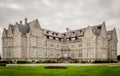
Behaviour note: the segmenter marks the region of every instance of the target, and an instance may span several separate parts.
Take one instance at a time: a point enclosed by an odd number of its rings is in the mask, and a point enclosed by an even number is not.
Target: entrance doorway
[[[69,56],[65,53],[64,56],[66,58]]]

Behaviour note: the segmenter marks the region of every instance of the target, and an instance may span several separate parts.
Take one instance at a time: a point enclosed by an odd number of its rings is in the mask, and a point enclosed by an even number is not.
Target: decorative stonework
[[[42,60],[51,59],[55,60],[64,57],[69,57],[73,59],[76,59],[80,61],[85,61],[104,60],[112,60],[116,61],[117,59],[117,42],[118,42],[115,28],[112,30],[108,31],[107,32],[105,23],[100,24],[95,26],[89,26],[85,28],[74,30],[69,30],[67,27],[67,31],[63,33],[56,32],[41,28],[41,27],[38,20],[37,19],[33,21],[29,22],[28,23],[26,18],[25,20],[25,24],[15,22],[17,23],[14,25],[9,24],[8,29],[4,28],[2,38],[2,59],[5,60],[10,60],[14,61],[19,60],[38,61]]]

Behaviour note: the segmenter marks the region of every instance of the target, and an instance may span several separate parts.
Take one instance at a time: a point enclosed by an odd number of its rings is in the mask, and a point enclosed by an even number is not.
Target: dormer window
[[[71,39],[72,38],[69,38],[69,42]]]
[[[58,33],[56,33],[56,36],[58,36]]]
[[[55,37],[52,38],[55,40]]]
[[[49,34],[49,31],[47,31],[47,34]]]
[[[59,38],[59,41],[61,41],[61,38]]]
[[[66,34],[63,35],[66,36]]]
[[[51,34],[54,35],[54,32]]]
[[[75,36],[75,40],[79,39],[77,38],[79,37]]]
[[[47,36],[47,39],[49,39],[49,36]]]
[[[101,29],[101,26],[98,26],[97,29]]]
[[[81,33],[83,31],[81,30],[78,32]]]
[[[72,32],[73,36],[75,33],[76,32]]]

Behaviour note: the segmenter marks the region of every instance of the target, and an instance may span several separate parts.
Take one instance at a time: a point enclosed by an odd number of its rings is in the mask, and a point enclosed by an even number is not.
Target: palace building
[[[61,61],[68,60],[72,61],[73,60],[78,60],[79,62],[83,61],[92,62],[96,60],[111,60],[116,61],[117,59],[117,41],[118,43],[116,31],[115,27],[113,30],[111,30],[107,31],[105,22],[102,23],[98,25],[92,26],[87,26],[89,27],[74,30],[70,30],[68,27],[66,30],[66,32],[62,33],[57,32],[42,28],[38,20],[39,19],[36,19],[30,22],[27,21],[27,19],[26,17],[24,22],[23,24],[21,20],[19,23],[17,21],[14,25],[10,24],[9,25],[7,29],[5,28],[4,27],[2,38],[2,59],[9,61],[7,60],[13,61],[15,62],[19,60],[32,61],[32,62],[50,60]]]

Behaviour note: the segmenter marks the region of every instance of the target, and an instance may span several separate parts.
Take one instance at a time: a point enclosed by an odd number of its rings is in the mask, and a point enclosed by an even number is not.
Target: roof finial
[[[25,18],[25,25],[27,25],[27,18]]]
[[[103,21],[104,26],[105,25],[105,21]]]
[[[66,28],[66,31],[69,32],[71,30],[68,28]]]
[[[22,21],[20,19],[20,25],[22,25]]]

